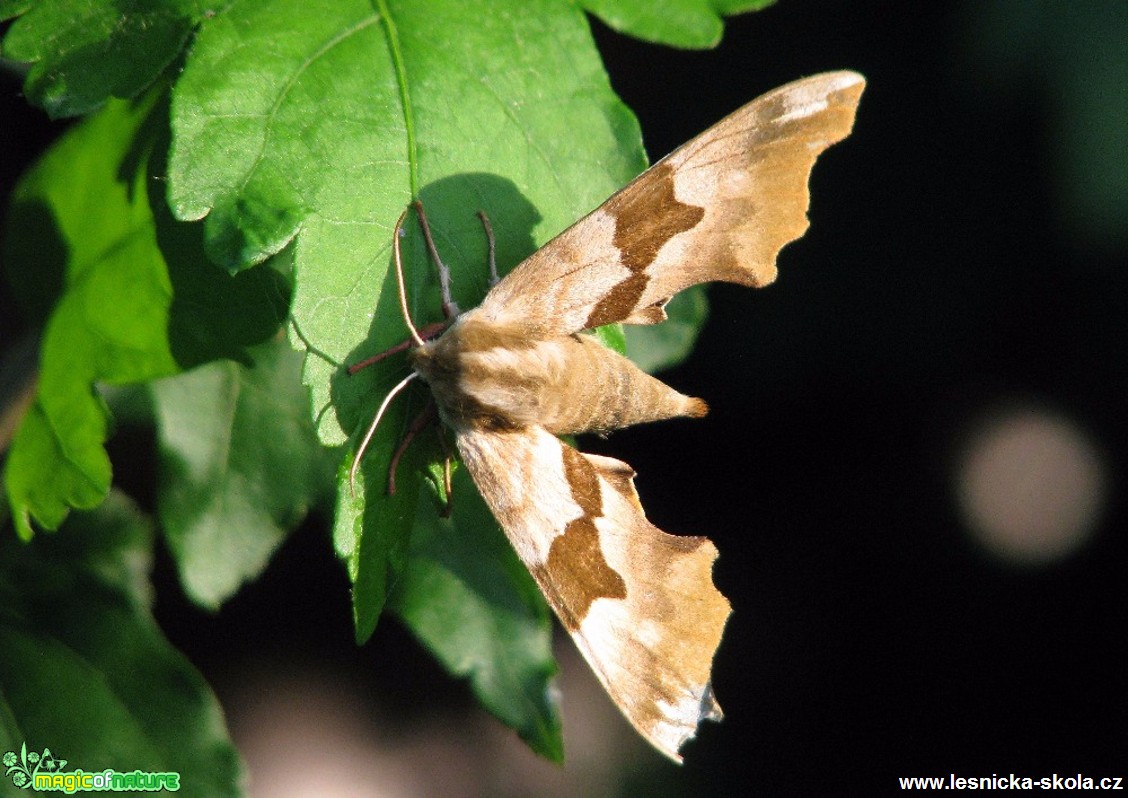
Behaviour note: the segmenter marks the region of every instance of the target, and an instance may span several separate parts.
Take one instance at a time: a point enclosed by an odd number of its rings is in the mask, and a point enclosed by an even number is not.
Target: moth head
[[[457,378],[459,371],[459,353],[457,345],[457,332],[450,335],[444,334],[432,340],[425,340],[422,344],[412,347],[408,352],[408,364],[415,373],[434,390],[439,389]],[[459,326],[457,320],[452,328]]]

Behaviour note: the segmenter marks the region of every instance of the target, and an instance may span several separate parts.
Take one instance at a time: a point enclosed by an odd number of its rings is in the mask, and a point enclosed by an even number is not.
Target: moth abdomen
[[[520,336],[516,331],[475,318],[472,311],[465,315],[438,340],[412,350],[411,365],[429,385],[446,422],[456,427],[475,427],[499,430],[541,426],[556,434],[606,432],[635,424],[681,416],[700,417],[708,411],[704,401],[678,393],[588,335],[574,334],[538,340]]]
[[[546,394],[540,424],[555,434],[604,433],[638,424],[684,416],[701,417],[707,413],[707,406],[703,400],[681,394],[643,371],[628,359],[606,348],[591,336],[580,335],[572,353],[571,366],[560,384],[546,386]]]

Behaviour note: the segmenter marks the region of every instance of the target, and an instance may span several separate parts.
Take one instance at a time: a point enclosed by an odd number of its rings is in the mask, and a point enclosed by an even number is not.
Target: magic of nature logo
[[[25,741],[19,753],[12,751],[5,752],[1,760],[4,768],[4,776],[11,779],[14,786],[35,791],[57,791],[67,793],[101,791],[139,791],[154,792],[166,790],[172,792],[179,791],[181,775],[177,772],[156,772],[136,770],[123,772],[111,769],[89,772],[81,769],[65,770],[68,760],[59,758],[46,747],[42,752],[28,751]]]

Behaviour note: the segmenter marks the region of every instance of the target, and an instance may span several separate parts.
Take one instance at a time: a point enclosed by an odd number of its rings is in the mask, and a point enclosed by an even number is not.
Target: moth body
[[[640,423],[682,416],[703,416],[708,409],[702,400],[685,396],[637,368],[632,362],[607,348],[590,335],[572,334],[533,340],[521,330],[480,319],[472,310],[458,319],[439,339],[412,350],[411,364],[431,388],[444,421],[455,429],[482,428],[496,431],[525,429],[536,424],[555,434],[601,433]]]

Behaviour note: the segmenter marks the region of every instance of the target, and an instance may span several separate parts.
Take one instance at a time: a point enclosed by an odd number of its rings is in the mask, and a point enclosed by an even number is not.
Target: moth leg
[[[389,496],[394,496],[396,492],[396,472],[400,460],[413,440],[426,426],[437,418],[436,407],[433,402],[429,402],[422,412],[413,420],[402,440],[393,454],[389,466],[387,492]]]
[[[386,358],[415,346],[414,339],[409,339],[347,367],[347,372],[350,376],[369,366],[381,361]],[[447,328],[448,322],[431,322],[417,331],[423,340],[428,340],[436,336]]]
[[[490,273],[490,286],[495,285],[499,280],[496,263],[496,245],[493,230],[487,214],[483,210],[479,210],[477,214],[483,226],[487,238],[488,246],[488,258]]]
[[[417,199],[413,204],[416,211],[429,253],[438,270],[442,300],[442,306],[445,318],[449,319],[459,316],[460,310],[452,299],[450,270],[442,260],[435,245],[429,224],[421,202]]]

